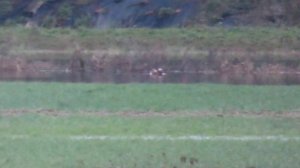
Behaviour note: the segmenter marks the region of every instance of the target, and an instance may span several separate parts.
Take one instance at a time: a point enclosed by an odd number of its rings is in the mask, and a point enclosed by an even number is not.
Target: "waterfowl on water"
[[[167,75],[165,71],[161,68],[153,68],[151,71],[150,69],[149,76],[154,77],[163,77]]]

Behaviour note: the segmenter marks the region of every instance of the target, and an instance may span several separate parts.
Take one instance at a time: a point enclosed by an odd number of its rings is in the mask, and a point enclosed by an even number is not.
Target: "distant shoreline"
[[[137,29],[133,28],[125,29],[110,29],[106,30],[88,29],[62,29],[58,28],[52,29],[39,28],[31,29],[27,29],[23,27],[0,27],[0,56],[3,66],[0,66],[0,70],[3,71],[7,68],[17,72],[20,69],[26,69],[27,65],[31,67],[32,62],[36,66],[43,68],[44,64],[40,66],[40,61],[49,63],[47,68],[70,64],[75,65],[75,70],[79,68],[75,64],[81,61],[87,67],[96,71],[100,71],[108,67],[112,67],[116,65],[122,69],[137,71],[146,71],[154,66],[163,65],[168,69],[181,69],[177,67],[169,67],[167,66],[175,63],[188,70],[200,71],[241,72],[246,68],[245,73],[252,72],[258,73],[265,72],[296,73],[300,72],[300,28],[294,27],[277,28],[271,27],[241,27],[231,28],[209,27],[187,28],[153,29]],[[39,62],[37,65],[33,62]]]

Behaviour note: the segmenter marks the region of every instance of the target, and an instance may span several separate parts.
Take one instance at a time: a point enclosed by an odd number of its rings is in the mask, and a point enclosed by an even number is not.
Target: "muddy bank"
[[[256,60],[246,59],[245,57],[230,59],[224,59],[214,57],[213,55],[205,58],[193,58],[189,57],[177,58],[172,58],[161,55],[154,56],[152,55],[144,55],[137,57],[116,55],[118,56],[97,55],[95,54],[87,56],[77,51],[68,59],[63,60],[55,59],[37,59],[29,60],[19,57],[12,58],[4,57],[0,57],[0,80],[34,80],[49,81],[84,82],[112,82],[116,83],[139,82],[155,82],[188,83],[208,82],[219,83],[250,84],[300,84],[300,61],[294,60],[274,60],[266,59]],[[167,74],[164,78],[149,76],[149,71],[154,68],[162,67]]]

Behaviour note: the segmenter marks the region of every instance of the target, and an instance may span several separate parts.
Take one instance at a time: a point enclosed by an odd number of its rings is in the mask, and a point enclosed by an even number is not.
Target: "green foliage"
[[[57,21],[56,26],[61,27],[59,26],[64,26],[66,22],[70,20],[73,12],[73,9],[71,4],[67,2],[66,2],[59,6],[59,7],[56,12],[56,16],[55,14]]]
[[[211,0],[213,1],[208,1],[206,5],[206,11],[210,13],[214,13],[215,12],[221,8],[223,3],[221,2],[223,1],[217,0]]]
[[[300,29],[296,27],[290,28],[258,27],[247,27],[229,28],[231,29],[217,27],[185,28],[153,29],[118,29],[102,30],[83,28],[69,30],[70,34],[66,34],[59,28],[53,29],[37,28],[42,33],[37,35],[36,41],[32,41],[30,31],[21,27],[2,27],[0,33],[0,39],[5,39],[10,38],[14,39],[14,43],[10,47],[17,50],[19,46],[29,46],[25,49],[54,49],[52,50],[62,49],[62,47],[66,47],[65,49],[74,47],[72,43],[75,40],[87,49],[98,49],[102,48],[126,50],[143,49],[151,49],[157,45],[154,44],[161,44],[162,47],[172,47],[184,50],[187,47],[203,50],[216,50],[219,48],[228,49],[228,50],[236,48],[254,51],[296,50],[300,50]],[[55,23],[55,18],[51,17],[46,25],[48,19],[45,19],[45,26],[52,27]],[[289,57],[287,52],[282,55],[278,55],[283,59],[287,59]],[[251,56],[260,59],[261,55],[254,54]],[[136,43],[136,48],[132,48],[132,43]],[[239,55],[230,55],[234,57]],[[293,57],[296,59],[299,57]],[[178,55],[179,53],[174,53]]]
[[[41,23],[41,26],[46,28],[50,28],[55,27],[56,23],[57,22],[55,17],[50,15],[49,15],[45,17]]]
[[[12,1],[8,0],[1,0],[0,3],[0,17],[4,15],[10,13],[8,12],[12,11],[13,8]]]
[[[71,0],[72,2],[73,3],[77,5],[85,5],[91,2],[92,1],[94,0]]]
[[[57,12],[57,16],[62,18],[67,17],[69,17],[72,13],[72,8],[70,4],[66,3],[62,4],[58,9]]]
[[[223,16],[236,16],[233,18],[239,18],[239,20],[235,21],[242,25],[246,22],[253,25],[283,25],[294,26],[300,24],[299,18],[300,16],[300,0],[285,0],[287,1],[279,0],[201,0],[197,1],[198,5],[196,11],[191,18],[188,18],[189,22],[189,25],[197,25],[202,24],[207,25],[214,25],[223,20]],[[73,1],[61,1],[57,8],[47,14],[46,20],[39,21],[38,25],[49,27],[53,25],[52,22],[55,22],[54,27],[60,27],[73,26],[77,27],[84,26],[89,26],[93,23],[92,19],[85,17],[78,17],[74,15],[74,22],[70,22],[71,17],[75,14],[81,13],[83,11],[89,17],[93,15],[95,11],[84,8],[88,5],[95,5],[97,4],[95,0],[75,0]],[[11,1],[7,0],[0,0],[0,16],[6,15],[12,11],[20,8],[20,0],[15,0]],[[166,7],[160,6],[155,9],[157,15],[162,18],[171,16],[177,13],[185,12],[185,10],[177,11],[171,7]],[[103,5],[98,12],[104,14],[111,8]],[[170,5],[181,7],[177,4],[181,4],[183,0],[174,0],[174,5]],[[280,21],[280,24],[271,20],[275,19]],[[15,20],[15,17],[11,18],[5,18]],[[10,23],[15,23],[14,21],[10,21]],[[52,17],[51,21],[47,20]],[[276,12],[277,8],[280,12]],[[16,21],[16,23],[22,23],[17,21]]]
[[[300,1],[294,2],[296,1],[290,0],[288,0],[283,2],[285,6],[286,11],[287,10],[286,14],[286,18],[288,23],[294,25],[298,25],[299,27],[300,23]]]
[[[300,1],[298,0],[240,0],[205,0],[196,2],[198,6],[193,15],[189,20],[189,25],[197,25],[202,24],[207,25],[215,25],[224,19],[224,16],[234,16],[234,18],[240,18],[236,22],[242,25],[246,23],[253,25],[283,25],[294,26],[300,24],[299,18],[300,16],[299,8],[300,10]],[[72,26],[76,27],[85,26],[90,27],[93,23],[92,19],[89,18],[94,14],[95,10],[84,9],[87,5],[94,4],[96,0],[68,0],[64,1],[61,1],[55,9],[46,15],[46,21],[38,19],[38,25],[49,27],[59,27]],[[155,10],[160,18],[167,17],[174,15],[177,13],[186,12],[185,10],[179,10],[184,7],[179,6],[182,4],[182,0],[174,0],[174,6],[178,7],[178,10],[171,7],[163,6],[158,6]],[[0,16],[7,14],[11,11],[19,9],[20,0],[8,1],[10,0],[0,0]],[[73,18],[71,23],[70,20],[74,12],[74,8],[79,9],[87,14],[88,17],[84,17],[80,15],[77,15]],[[111,8],[106,6],[101,6],[97,12],[104,14]],[[271,20],[275,19],[280,21],[280,24]],[[55,22],[55,24],[48,24],[48,22]],[[14,20],[15,17],[11,18],[4,18]],[[278,17],[277,8],[280,12]],[[47,20],[52,17],[51,21]],[[110,11],[114,13],[118,11]],[[9,22],[13,23],[15,22],[11,21]]]
[[[66,26],[70,23],[68,23],[71,19],[73,12],[73,8],[72,4],[68,3],[69,2],[64,2],[63,4],[59,6],[59,7],[54,15],[46,15],[43,19],[40,24],[41,26],[47,28],[62,27]]]
[[[91,27],[92,25],[92,17],[90,15],[86,14],[84,15],[82,15],[75,20],[75,22],[74,27],[78,28],[79,27]]]
[[[235,0],[235,2],[233,2],[229,5],[231,6],[235,9],[246,12],[258,6],[260,2],[259,0]]]
[[[160,8],[158,11],[158,17],[162,17],[161,18],[174,15],[175,13],[176,15],[176,10],[172,8],[168,7],[162,7],[164,8]]]

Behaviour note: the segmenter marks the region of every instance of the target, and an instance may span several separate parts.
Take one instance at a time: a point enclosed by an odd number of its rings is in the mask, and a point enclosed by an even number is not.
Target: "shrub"
[[[162,18],[163,17],[165,17],[173,15],[176,13],[176,10],[172,8],[168,7],[164,7],[160,8],[158,12],[158,16]]]

